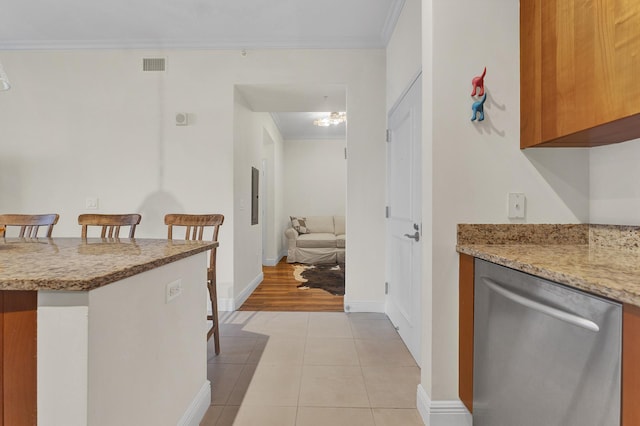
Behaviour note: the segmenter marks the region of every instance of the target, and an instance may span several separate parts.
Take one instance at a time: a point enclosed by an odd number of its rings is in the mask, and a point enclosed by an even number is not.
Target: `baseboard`
[[[263,280],[264,276],[263,272],[260,272],[245,288],[234,300],[234,306],[232,310],[238,309],[248,298]]]
[[[277,265],[281,260],[281,259],[285,256],[281,255],[277,258],[273,259],[274,258],[269,258],[264,260],[263,263],[264,266],[270,266],[272,267]]]
[[[264,275],[261,271],[245,288],[237,297],[233,298],[218,298],[218,311],[230,312],[238,309],[246,300],[257,287],[264,279]]]
[[[218,298],[218,311],[234,311],[234,299],[232,298]],[[210,316],[211,312],[209,312]]]
[[[426,426],[472,426],[472,416],[460,400],[454,400],[432,401],[420,383],[417,389],[417,408]]]
[[[385,313],[385,301],[369,301],[349,300],[345,299],[344,304],[345,308],[345,312],[374,312]]]
[[[211,383],[207,379],[181,418],[178,422],[178,426],[198,426],[204,417],[211,404]]]

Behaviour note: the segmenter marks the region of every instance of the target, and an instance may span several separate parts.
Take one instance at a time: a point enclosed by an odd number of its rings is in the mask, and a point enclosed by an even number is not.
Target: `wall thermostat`
[[[176,125],[179,126],[184,126],[188,125],[188,114],[186,113],[177,113],[175,117]]]

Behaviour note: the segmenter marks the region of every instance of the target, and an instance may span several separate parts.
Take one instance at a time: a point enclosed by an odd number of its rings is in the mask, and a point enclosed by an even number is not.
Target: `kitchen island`
[[[621,356],[622,376],[620,417],[622,426],[640,425],[640,409],[636,402],[640,396],[640,370],[636,360],[640,358],[640,226],[626,226],[582,224],[522,224],[460,224],[458,228],[458,239],[457,250],[460,254],[459,323],[459,396],[469,410],[473,411],[474,327],[474,259],[481,259],[538,277],[618,302],[622,303],[622,352]]]
[[[210,384],[206,378],[207,250],[217,246],[216,242],[138,239],[95,239],[57,238],[53,239],[0,239],[0,288],[1,316],[0,351],[2,358],[0,398],[1,425],[105,425],[152,424],[156,425],[197,424],[210,403]]]

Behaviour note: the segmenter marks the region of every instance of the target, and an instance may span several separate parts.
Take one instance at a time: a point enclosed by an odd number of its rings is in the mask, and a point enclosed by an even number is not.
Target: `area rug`
[[[296,287],[301,290],[312,288],[318,288],[326,291],[334,295],[341,296],[345,294],[345,263],[337,264],[294,265],[294,279],[302,283]]]

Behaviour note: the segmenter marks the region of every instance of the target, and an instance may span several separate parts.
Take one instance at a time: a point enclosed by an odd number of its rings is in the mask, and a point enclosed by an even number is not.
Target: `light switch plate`
[[[99,205],[99,201],[97,197],[86,197],[85,204],[85,208],[88,210],[97,210]]]
[[[178,280],[172,282],[166,285],[166,303],[170,302],[181,295],[183,289],[182,288],[182,282],[179,278]]]
[[[508,219],[524,219],[526,215],[526,196],[522,193],[508,193]]]

